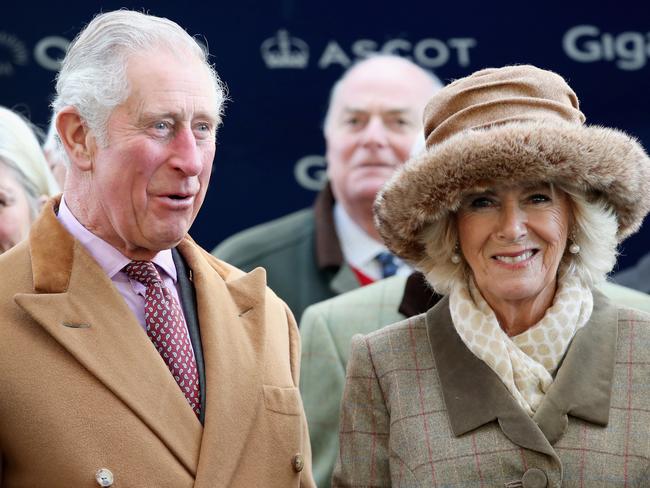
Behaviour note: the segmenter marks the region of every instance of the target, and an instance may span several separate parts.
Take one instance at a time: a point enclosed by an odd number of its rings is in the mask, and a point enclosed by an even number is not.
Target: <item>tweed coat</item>
[[[602,293],[594,292],[594,310],[588,324],[577,332],[549,390],[533,420],[520,408],[495,373],[468,350],[454,329],[449,312],[448,298],[444,298],[428,312],[369,334],[353,338],[342,405],[339,460],[335,469],[332,487],[434,487],[650,487],[650,315],[636,310],[615,307]]]
[[[311,486],[310,448],[302,404],[297,387],[299,379],[299,335],[292,316],[284,304],[266,287],[263,269],[246,274],[212,257],[187,237],[177,247],[191,271],[195,291],[206,378],[205,423],[201,426],[163,361],[123,299],[99,265],[61,225],[54,212],[56,201],[50,202],[34,224],[28,239],[0,257],[0,352],[0,484],[3,488],[26,487],[96,487],[95,471],[108,467],[115,476],[114,487],[182,488],[191,487]]]
[[[314,478],[318,487],[323,488],[331,486],[331,477],[339,452],[339,415],[345,380],[345,374],[352,337],[357,334],[367,334],[384,326],[426,311],[437,302],[440,297],[431,291],[420,276],[413,274],[408,279],[404,276],[394,276],[311,306],[306,309],[300,322],[300,332],[302,340],[302,353],[300,387],[309,429],[312,448],[312,463]],[[606,283],[600,288],[614,303],[650,312],[650,296],[612,283]]]
[[[245,230],[225,240],[213,250],[212,254],[248,272],[259,266],[266,269],[268,284],[288,305],[298,320],[307,306],[359,287],[360,283],[349,265],[345,262],[335,227],[333,215],[334,198],[329,185],[319,193],[313,208],[304,209],[272,221],[261,224]]]

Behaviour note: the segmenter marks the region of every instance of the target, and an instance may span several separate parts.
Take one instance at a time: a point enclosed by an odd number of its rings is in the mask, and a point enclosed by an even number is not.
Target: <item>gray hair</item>
[[[42,148],[47,160],[49,161],[53,158],[59,157],[69,169],[70,161],[64,149],[56,128],[56,117],[52,117],[48,129]]]
[[[331,120],[331,111],[334,101],[347,77],[353,72],[370,62],[385,60],[388,61],[397,61],[402,63],[406,66],[409,66],[422,73],[422,75],[431,81],[431,95],[444,86],[441,80],[432,72],[423,68],[406,58],[400,56],[387,54],[375,54],[358,61],[351,65],[334,84],[330,92],[328,106],[323,123],[323,130],[326,132]]]
[[[561,272],[577,274],[583,282],[592,287],[603,282],[616,263],[618,241],[617,237],[618,223],[615,211],[604,197],[590,199],[581,192],[567,186],[555,184],[554,187],[568,194],[573,214],[573,227],[568,238],[580,247],[580,253],[572,254],[566,249],[560,265]],[[448,294],[459,281],[466,282],[471,274],[471,269],[464,259],[458,265],[451,262],[452,254],[457,253],[458,234],[455,213],[449,212],[445,217],[430,225],[421,232],[420,239],[425,248],[425,257],[415,266],[425,275],[427,280],[437,293]]]
[[[162,48],[180,56],[193,55],[204,64],[213,82],[216,95],[215,116],[220,124],[227,91],[213,67],[208,61],[208,56],[197,42],[176,23],[168,19],[128,10],[119,10],[98,15],[76,36],[71,44],[57,76],[56,96],[52,104],[53,111],[56,115],[66,106],[74,106],[82,119],[95,134],[100,145],[107,145],[107,122],[113,110],[128,98],[129,88],[126,70],[129,56]]]

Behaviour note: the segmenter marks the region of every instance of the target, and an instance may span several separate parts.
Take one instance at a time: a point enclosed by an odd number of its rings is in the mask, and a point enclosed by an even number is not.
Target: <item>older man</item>
[[[0,483],[1,487],[191,487],[312,486],[308,433],[298,389],[299,338],[293,317],[284,304],[265,286],[264,272],[243,273],[203,251],[186,234],[203,201],[209,181],[224,91],[204,52],[184,30],[169,20],[127,11],[98,15],[71,44],[58,77],[55,105],[58,132],[71,164],[63,197],[50,202],[33,227],[28,241],[0,257],[0,317]]]
[[[333,87],[324,129],[329,184],[318,196],[313,208],[303,210],[244,231],[226,240],[213,251],[215,255],[247,270],[260,266],[266,268],[269,284],[287,303],[297,317],[311,304],[393,274],[408,274],[409,270],[387,253],[373,225],[372,203],[377,192],[397,167],[403,163],[421,131],[422,111],[426,102],[442,85],[438,79],[406,59],[393,56],[376,56],[354,65]]]

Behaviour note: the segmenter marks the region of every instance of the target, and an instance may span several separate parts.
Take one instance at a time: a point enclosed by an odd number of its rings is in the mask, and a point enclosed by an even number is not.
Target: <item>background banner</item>
[[[331,85],[352,62],[376,52],[402,55],[435,72],[445,83],[482,68],[527,62],[562,74],[577,93],[588,123],[617,127],[640,139],[650,149],[650,6],[645,2],[445,2],[416,2],[411,0],[363,2],[268,0],[261,2],[242,0],[235,2],[70,2],[58,3],[11,2],[0,7],[0,104],[20,111],[43,129],[47,127],[56,71],[70,41],[95,13],[126,7],[173,19],[208,46],[219,74],[228,86],[230,99],[219,134],[213,177],[204,206],[190,233],[208,250],[236,231],[310,205],[324,180],[322,124]],[[640,234],[628,240],[619,261],[620,268],[629,266],[649,250],[650,224],[646,224]]]

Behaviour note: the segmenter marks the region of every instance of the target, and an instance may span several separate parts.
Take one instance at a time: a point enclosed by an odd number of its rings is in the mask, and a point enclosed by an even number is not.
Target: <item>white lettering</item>
[[[449,48],[441,41],[433,38],[428,39],[424,39],[417,43],[414,49],[414,56],[416,61],[423,66],[434,68],[444,65],[448,61],[450,54]],[[434,55],[432,56],[428,54],[429,51],[433,51]]]
[[[50,36],[42,39],[38,42],[34,49],[34,59],[44,68],[53,71],[57,71],[60,69],[61,63],[71,41],[59,36]],[[50,53],[50,49],[58,50],[58,56],[54,57]]]
[[[294,176],[299,185],[304,188],[309,190],[318,191],[322,189],[327,181],[326,169],[326,161],[324,157],[320,155],[307,155],[298,160],[294,167]]]
[[[563,41],[563,47],[567,55],[573,60],[581,62],[592,62],[601,59],[602,52],[599,42],[592,40],[587,40],[579,48],[578,41],[579,39],[587,36],[594,37],[598,35],[599,31],[597,27],[589,25],[582,25],[571,28],[564,36]]]
[[[453,55],[459,66],[465,67],[471,65],[470,51],[478,45],[475,38],[451,38],[446,42],[433,38],[426,38],[415,43],[403,38],[388,39],[382,46],[372,39],[359,39],[350,45],[349,53],[336,41],[332,40],[328,42],[317,64],[322,70],[332,65],[338,65],[344,68],[349,67],[354,61],[364,59],[377,53],[397,55],[413,61],[424,67],[431,68],[439,67],[447,63]]]
[[[601,33],[598,27],[590,25],[579,25],[568,30],[563,37],[563,46],[565,53],[572,59],[582,63],[601,61],[614,62],[619,69],[626,70],[637,70],[642,68],[647,64],[647,60],[650,55],[650,33],[633,32],[629,31],[616,35],[607,32]]]
[[[319,67],[323,69],[328,67],[333,64],[338,64],[343,67],[346,68],[351,65],[351,60],[336,41],[330,41],[326,47],[318,63]]]
[[[362,39],[353,43],[351,49],[352,53],[360,59],[366,58],[376,53],[377,51],[377,44],[375,41],[367,39]]]
[[[471,38],[450,38],[448,41],[449,46],[453,49],[457,49],[457,61],[460,66],[467,66],[470,64],[470,60],[469,49],[475,47],[477,43],[475,39]]]
[[[411,60],[410,56],[405,56],[404,54],[408,53],[412,50],[412,45],[409,41],[402,39],[393,39],[387,41],[382,48],[382,53],[387,54],[392,54],[405,57]]]
[[[636,70],[645,66],[647,60],[646,56],[645,41],[643,35],[637,32],[623,32],[616,38],[615,47],[616,51],[621,58],[616,63],[619,68],[625,70]],[[650,42],[647,47],[650,51]]]

